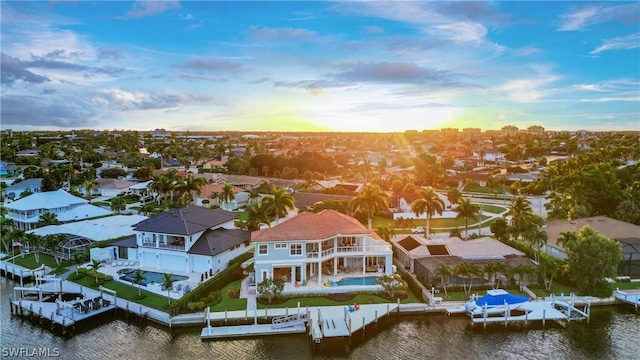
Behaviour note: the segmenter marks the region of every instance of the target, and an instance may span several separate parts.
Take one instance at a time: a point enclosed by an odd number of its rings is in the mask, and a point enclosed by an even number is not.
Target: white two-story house
[[[6,218],[13,220],[16,227],[22,230],[31,230],[38,227],[41,215],[45,213],[51,213],[55,214],[59,223],[66,223],[114,214],[112,211],[89,204],[88,200],[72,195],[61,189],[58,190],[45,192],[34,193],[26,197],[4,204],[7,211]]]
[[[129,249],[128,258],[138,260],[141,268],[150,268],[159,269],[165,272],[199,273],[211,271],[215,273],[226,268],[229,261],[250,249],[250,232],[234,228],[234,221],[238,214],[218,209],[214,210],[196,206],[188,206],[180,209],[167,211],[140,222],[133,226],[136,237],[136,246]]]
[[[319,213],[303,212],[275,226],[253,232],[251,240],[255,249],[255,262],[256,282],[260,282],[267,278],[279,278],[288,283],[300,284],[317,281],[317,284],[321,284],[328,279],[340,275],[352,277],[363,276],[369,273],[392,274],[392,248],[374,232],[366,228],[354,218],[332,210],[325,210]]]

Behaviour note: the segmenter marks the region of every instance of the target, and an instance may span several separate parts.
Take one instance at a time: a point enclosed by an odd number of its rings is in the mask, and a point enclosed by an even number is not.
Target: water
[[[590,323],[571,323],[565,328],[549,326],[543,330],[541,326],[525,328],[496,326],[485,330],[477,326],[472,329],[466,316],[422,315],[395,317],[375,333],[372,327],[368,328],[371,333],[366,339],[356,335],[350,351],[340,345],[314,353],[306,335],[277,336],[221,341],[200,341],[200,328],[168,330],[152,323],[134,319],[120,319],[111,314],[95,320],[76,330],[73,336],[62,336],[51,332],[48,327],[42,327],[9,314],[8,296],[15,282],[0,277],[1,303],[1,336],[2,350],[19,347],[57,349],[62,359],[202,359],[391,359],[419,359],[436,358],[440,360],[468,358],[485,359],[637,359],[640,352],[640,313],[634,313],[632,306],[594,307]]]
[[[146,286],[149,282],[162,283],[164,279],[164,275],[165,274],[151,271],[144,271],[144,277],[147,282],[142,284]],[[133,282],[133,275],[136,269],[126,268],[119,271],[117,273],[126,275],[126,280]],[[171,274],[171,278],[175,281],[179,281],[188,280],[188,277],[186,276]]]
[[[369,276],[365,277],[352,277],[344,278],[334,283],[338,286],[361,285],[376,285],[377,283],[377,277],[373,276]]]

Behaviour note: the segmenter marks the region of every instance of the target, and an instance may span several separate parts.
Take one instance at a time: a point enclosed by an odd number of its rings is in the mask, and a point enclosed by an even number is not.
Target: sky
[[[43,2],[2,0],[1,5],[1,83],[0,128],[17,130],[128,129],[145,131],[160,128],[175,131],[361,131],[384,132],[437,129],[445,127],[495,129],[512,124],[522,129],[537,124],[548,130],[640,130],[640,2],[487,1],[481,2],[439,1],[258,1],[117,1],[59,1]]]

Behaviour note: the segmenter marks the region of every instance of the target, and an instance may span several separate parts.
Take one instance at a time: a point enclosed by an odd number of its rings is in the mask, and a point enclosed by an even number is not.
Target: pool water
[[[375,276],[368,276],[364,277],[352,277],[344,278],[334,283],[338,286],[361,285],[376,285],[377,283],[377,277]]]
[[[165,274],[151,271],[145,271],[144,274],[145,280],[141,284],[145,286],[150,283],[153,282],[161,284],[164,278],[164,275]],[[117,272],[122,275],[122,279],[126,281],[133,282],[133,275],[136,269],[126,268]],[[175,281],[181,281],[186,280],[189,278],[186,276],[172,274],[172,279]]]

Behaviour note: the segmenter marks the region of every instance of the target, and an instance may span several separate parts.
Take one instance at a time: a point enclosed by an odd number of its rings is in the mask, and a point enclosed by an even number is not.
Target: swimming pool
[[[375,276],[368,276],[364,277],[352,277],[344,278],[336,282],[333,283],[338,286],[363,285],[376,285],[377,283],[377,277]]]
[[[161,284],[164,278],[164,275],[165,274],[151,271],[145,271],[144,274],[145,280],[141,284],[145,286],[150,283],[153,282]],[[133,282],[135,270],[136,269],[126,268],[117,272],[122,276],[120,278],[126,281]],[[186,276],[172,274],[172,279],[175,281],[181,281],[186,280],[189,278]]]

